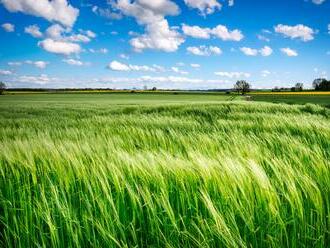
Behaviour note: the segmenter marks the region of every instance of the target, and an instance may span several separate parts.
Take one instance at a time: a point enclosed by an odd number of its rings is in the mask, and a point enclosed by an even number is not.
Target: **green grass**
[[[231,101],[225,96],[180,96],[164,95],[158,96],[92,94],[84,95],[0,96],[0,246],[7,247],[329,247],[330,236],[330,110],[315,105],[297,106],[239,101]]]
[[[328,95],[291,95],[269,94],[261,95],[256,94],[252,96],[252,100],[256,101],[260,101],[277,103],[298,104],[308,104],[306,103],[317,104],[322,105],[330,108],[330,94]]]

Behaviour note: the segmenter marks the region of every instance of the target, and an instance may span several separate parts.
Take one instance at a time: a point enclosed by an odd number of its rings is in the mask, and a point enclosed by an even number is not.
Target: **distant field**
[[[305,104],[309,103],[322,105],[323,106],[330,107],[330,92],[299,92],[295,93],[287,92],[281,92],[279,93],[276,92],[272,93],[257,93],[251,94],[252,98],[252,100],[257,101],[261,101],[277,103],[298,104]]]
[[[210,94],[206,93],[202,94],[194,93],[125,93],[70,93],[60,94],[56,93],[52,94],[42,93],[16,93],[13,94],[1,96],[0,100],[0,104],[20,104],[22,103],[42,105],[47,104],[57,104],[61,105],[79,103],[79,104],[112,105],[142,105],[186,103],[192,104],[195,103],[216,103],[220,101],[225,101],[242,100],[243,98],[237,95],[225,95],[224,93]]]
[[[316,105],[303,106],[242,101],[232,96],[222,95],[153,95],[131,94],[41,94],[37,95],[9,95],[0,97],[0,247],[206,247],[275,247],[316,247],[329,248],[330,233],[330,110]]]

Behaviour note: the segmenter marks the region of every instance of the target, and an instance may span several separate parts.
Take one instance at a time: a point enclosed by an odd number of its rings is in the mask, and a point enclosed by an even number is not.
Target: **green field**
[[[307,104],[305,103],[317,104],[328,107],[330,108],[330,93],[327,95],[308,95],[304,94],[298,95],[293,95],[287,94],[289,95],[281,94],[263,94],[257,95],[259,94],[252,95],[252,100],[256,101],[260,101],[277,103],[298,104]]]
[[[0,96],[0,247],[7,247],[277,247],[330,247],[330,110],[317,105],[292,105],[242,101],[237,97],[223,95],[123,94],[52,94]]]

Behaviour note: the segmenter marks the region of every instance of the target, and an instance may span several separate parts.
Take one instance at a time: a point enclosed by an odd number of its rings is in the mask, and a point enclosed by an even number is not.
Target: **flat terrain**
[[[64,94],[42,94],[38,95],[9,95],[0,97],[0,247],[7,247],[300,247],[328,247],[330,237],[330,110],[316,105],[305,106],[241,101],[225,95]]]
[[[251,95],[253,101],[260,101],[277,103],[298,104],[307,104],[305,103],[317,104],[328,107],[330,107],[330,92],[313,92],[311,93],[307,92],[304,92],[300,93],[268,93],[260,94],[256,93]]]
[[[220,101],[231,101],[244,99],[240,96],[236,95],[226,95],[223,93],[205,93],[201,94],[191,93],[121,93],[67,93],[63,94],[33,93],[14,93],[16,94],[0,96],[0,104],[23,104],[21,103],[42,105],[46,104],[59,105],[74,104],[83,105],[87,104],[100,105],[152,105],[156,104],[159,105],[166,104],[187,103],[191,104],[196,103],[216,103]]]

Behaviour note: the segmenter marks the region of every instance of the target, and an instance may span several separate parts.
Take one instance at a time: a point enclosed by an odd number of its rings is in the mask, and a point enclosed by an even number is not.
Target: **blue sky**
[[[329,78],[330,72],[330,0],[256,0],[252,1],[240,0],[134,0],[105,0],[101,1],[81,0],[0,0],[0,33],[2,42],[0,48],[0,80],[5,82],[9,87],[37,87],[43,88],[76,87],[135,88],[149,87],[191,89],[229,88],[239,79],[246,79],[256,88],[262,88],[291,86],[298,82],[304,83],[305,87],[310,87],[313,79],[320,77]]]

